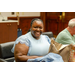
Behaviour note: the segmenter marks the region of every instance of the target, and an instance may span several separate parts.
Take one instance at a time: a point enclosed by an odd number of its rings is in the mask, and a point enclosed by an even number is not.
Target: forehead
[[[39,21],[34,21],[38,24],[41,24],[43,22]]]
[[[34,24],[39,25],[43,25],[43,23],[39,20],[40,21],[35,20],[32,25],[36,25]]]
[[[73,22],[74,24],[75,20],[75,19],[72,19],[68,22]]]
[[[75,21],[75,19],[71,20],[74,21]]]

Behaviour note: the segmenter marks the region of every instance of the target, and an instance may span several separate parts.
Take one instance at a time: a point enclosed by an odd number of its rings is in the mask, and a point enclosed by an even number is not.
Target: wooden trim
[[[36,18],[40,18],[40,16],[38,17],[39,16],[31,17],[26,17],[22,16],[24,17],[19,17],[19,25],[20,25],[20,19],[31,19]],[[7,17],[8,20],[18,20],[17,17]],[[18,27],[19,27],[19,26],[18,26]]]
[[[46,12],[40,12],[40,17],[44,24],[44,33],[46,30]]]
[[[19,17],[21,20],[21,18],[26,19],[38,18],[40,18],[40,15],[39,17],[37,16],[33,17]],[[7,17],[8,21],[10,19],[17,19],[17,17]]]

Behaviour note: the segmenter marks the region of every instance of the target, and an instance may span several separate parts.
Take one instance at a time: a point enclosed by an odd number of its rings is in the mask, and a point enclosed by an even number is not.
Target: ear
[[[75,29],[75,26],[74,27]]]

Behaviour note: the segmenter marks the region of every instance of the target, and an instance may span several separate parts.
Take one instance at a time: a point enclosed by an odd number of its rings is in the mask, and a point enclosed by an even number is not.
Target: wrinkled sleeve
[[[51,44],[51,42],[50,38],[46,35],[45,36],[46,38],[49,43]]]
[[[24,45],[30,46],[30,40],[26,37],[22,38],[24,37],[20,37],[17,39],[16,40],[12,49],[11,50],[14,54],[14,51],[15,45],[19,43],[20,42],[22,44],[26,44]]]

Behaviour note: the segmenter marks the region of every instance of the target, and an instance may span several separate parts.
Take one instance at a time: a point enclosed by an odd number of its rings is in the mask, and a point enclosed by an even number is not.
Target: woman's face
[[[43,30],[43,23],[40,21],[34,21],[31,28],[31,32],[32,36],[36,39],[39,39],[41,34],[42,34]]]

